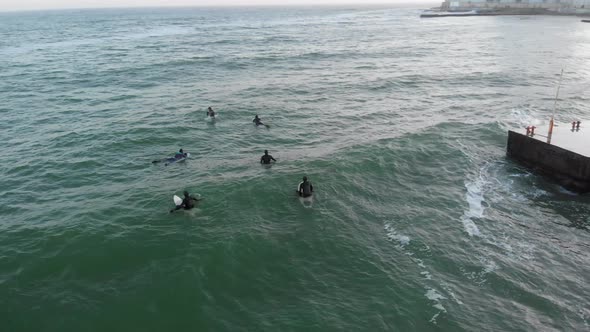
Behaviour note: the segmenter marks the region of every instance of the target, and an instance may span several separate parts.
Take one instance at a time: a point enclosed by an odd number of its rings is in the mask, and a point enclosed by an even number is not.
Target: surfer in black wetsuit
[[[308,197],[312,196],[313,192],[313,188],[312,184],[308,180],[306,176],[303,177],[303,182],[300,183],[298,187],[298,195],[302,197]]]
[[[180,149],[179,152],[176,153],[174,157],[175,159],[179,159],[184,158],[188,155],[185,153],[184,153],[183,149]]]
[[[196,203],[200,200],[192,196],[186,191],[184,191],[184,197],[181,204],[175,207],[177,208],[170,210],[170,214],[171,213],[177,210],[182,209],[189,210],[195,207]]]
[[[254,122],[256,126],[264,125],[261,121],[261,120],[258,115],[255,115],[255,117],[252,122]]]
[[[271,164],[271,160],[276,162],[276,161],[272,156],[268,154],[268,150],[265,150],[264,153],[265,154],[261,157],[260,162],[262,164]]]
[[[215,117],[215,113],[210,106],[209,108],[208,106],[207,115],[209,117]]]
[[[164,162],[166,166],[170,163],[176,162],[183,159],[184,158],[188,157],[188,153],[185,153],[181,148],[178,152],[176,152],[174,156],[162,159],[152,161],[153,164]]]

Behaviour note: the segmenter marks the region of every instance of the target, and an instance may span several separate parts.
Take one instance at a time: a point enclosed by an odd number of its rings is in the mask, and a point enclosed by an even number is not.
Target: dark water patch
[[[203,45],[237,45],[242,43],[244,41],[237,39],[220,39],[216,40],[213,40],[206,43]]]
[[[283,35],[275,35],[271,36],[266,36],[264,37],[259,41],[265,44],[270,43],[275,43],[279,45],[296,43],[302,41],[299,39],[294,37]]]

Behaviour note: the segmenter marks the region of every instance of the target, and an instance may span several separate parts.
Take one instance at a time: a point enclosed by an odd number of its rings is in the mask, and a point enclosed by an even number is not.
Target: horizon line
[[[333,7],[352,6],[375,7],[404,7],[408,8],[412,7],[417,9],[423,6],[430,6],[439,2],[435,0],[422,3],[413,3],[409,1],[400,3],[385,3],[373,2],[363,3],[357,0],[356,1],[337,3],[309,4],[235,4],[197,5],[143,5],[133,6],[135,5],[119,6],[91,7],[72,7],[50,8],[52,7],[33,9],[0,9],[0,13],[38,12],[55,11],[88,10],[114,10],[119,9],[123,10],[130,9],[157,9],[180,8],[250,8],[281,7]]]

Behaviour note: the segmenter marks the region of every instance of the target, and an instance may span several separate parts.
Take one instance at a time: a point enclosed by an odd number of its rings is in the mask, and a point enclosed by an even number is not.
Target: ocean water
[[[590,331],[590,198],[571,193],[505,158],[506,130],[549,120],[560,70],[565,69],[556,119],[590,118],[590,26],[573,17],[475,17],[420,20],[418,9],[350,6],[333,7],[80,10],[0,14],[0,213],[0,331]],[[195,210],[171,213],[172,197],[186,189],[205,198]],[[303,175],[308,175],[316,190],[312,208],[305,207],[293,192]],[[187,162],[165,165],[151,162],[171,155],[181,147],[193,155]],[[262,167],[258,161],[265,148],[279,161],[271,167]],[[216,122],[204,121],[208,105],[220,114]],[[257,113],[270,128],[255,128],[250,121]]]

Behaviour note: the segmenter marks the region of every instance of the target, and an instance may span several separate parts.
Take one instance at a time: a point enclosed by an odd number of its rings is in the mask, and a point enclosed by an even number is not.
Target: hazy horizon
[[[304,6],[319,5],[363,5],[367,6],[374,5],[397,5],[410,6],[414,4],[418,6],[432,5],[443,1],[421,0],[370,0],[365,2],[358,0],[318,0],[314,1],[306,0],[211,0],[173,0],[169,1],[161,0],[83,0],[79,1],[71,0],[59,0],[53,1],[49,4],[43,0],[23,0],[16,3],[9,0],[0,0],[0,11],[18,11],[41,10],[64,9],[116,8],[167,7],[236,6],[295,6],[300,5]]]

